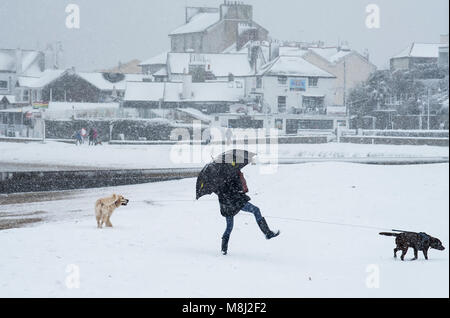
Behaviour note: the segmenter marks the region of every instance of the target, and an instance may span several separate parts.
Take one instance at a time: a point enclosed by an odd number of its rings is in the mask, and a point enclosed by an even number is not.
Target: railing
[[[30,128],[25,125],[15,124],[0,124],[0,136],[11,137],[27,137],[27,129],[29,132]]]

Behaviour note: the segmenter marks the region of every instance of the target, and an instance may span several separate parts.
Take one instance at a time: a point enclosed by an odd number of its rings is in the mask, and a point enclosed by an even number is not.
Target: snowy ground
[[[225,150],[222,146],[197,148],[189,146],[184,147],[185,153],[203,153],[203,161],[188,160],[193,157],[188,156],[186,160],[180,161],[172,160],[175,147],[170,145],[106,145],[95,147],[84,145],[80,147],[70,144],[56,142],[38,143],[12,143],[0,142],[0,171],[2,163],[4,166],[25,165],[55,165],[75,167],[100,168],[146,168],[199,167],[210,160],[212,155],[218,154]],[[334,143],[325,144],[280,144],[276,150],[279,159],[312,158],[373,158],[396,157],[449,157],[449,147],[417,146],[378,145],[369,145]],[[257,153],[259,149],[248,148]],[[174,155],[178,160],[181,156]]]
[[[260,207],[270,226],[281,230],[282,234],[274,240],[265,241],[252,216],[241,213],[237,216],[227,257],[220,254],[220,239],[225,223],[219,213],[217,200],[214,195],[193,202],[195,179],[100,189],[81,190],[64,193],[51,201],[1,205],[0,214],[39,211],[47,213],[49,222],[30,227],[0,231],[0,297],[133,297],[445,297],[449,297],[449,187],[449,164],[398,166],[378,166],[343,163],[307,163],[309,164],[280,166],[276,175],[261,175],[256,165],[244,169],[251,192],[252,202]],[[410,250],[405,263],[393,258],[394,238],[377,235],[380,230],[392,228],[423,231],[440,238],[447,249],[443,251],[430,250],[430,261],[425,261],[421,253],[418,261],[409,261],[413,254]],[[122,193],[131,200],[129,205],[116,211],[112,219],[115,228],[97,230],[93,214],[93,206],[96,198],[113,192]],[[376,284],[377,279],[371,280],[379,272],[379,288],[367,288],[367,279]],[[77,269],[79,269],[79,288],[67,288],[75,286]]]

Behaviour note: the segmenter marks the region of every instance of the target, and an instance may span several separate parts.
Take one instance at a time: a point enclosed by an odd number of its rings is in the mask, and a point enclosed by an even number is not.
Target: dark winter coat
[[[220,211],[223,217],[236,215],[251,198],[245,194],[239,173],[238,169],[234,168],[230,165],[224,165],[226,169],[230,169],[229,173],[227,173],[227,176],[219,187],[217,194],[219,199],[220,207]]]

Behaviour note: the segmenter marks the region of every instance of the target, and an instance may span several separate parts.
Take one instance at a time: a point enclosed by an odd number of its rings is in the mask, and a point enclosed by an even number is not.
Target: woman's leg
[[[247,202],[241,210],[247,212],[254,214],[255,217],[258,225],[260,229],[264,234],[266,237],[266,239],[270,239],[279,235],[279,231],[275,232],[271,231],[267,224],[266,220],[262,216],[259,208],[248,202]]]
[[[226,229],[222,237],[222,244],[221,249],[223,254],[226,255],[227,253],[228,248],[228,244],[229,238],[233,228],[234,222],[234,218],[233,216],[230,216],[226,217]]]
[[[256,206],[252,204],[249,202],[247,202],[241,210],[245,212],[247,212],[252,213],[255,217],[256,221],[258,222],[263,218],[261,214],[260,209]]]
[[[226,217],[226,229],[223,235],[223,237],[229,237],[233,229],[234,223],[234,218],[233,216],[230,216]]]

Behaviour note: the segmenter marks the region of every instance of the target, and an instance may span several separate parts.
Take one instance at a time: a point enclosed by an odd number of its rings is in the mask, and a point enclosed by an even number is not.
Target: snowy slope
[[[220,255],[220,237],[226,223],[219,213],[217,200],[213,195],[193,202],[195,179],[111,188],[77,191],[55,201],[0,206],[0,213],[46,211],[53,221],[33,227],[0,231],[0,297],[30,296],[63,297],[283,297],[449,297],[449,251],[430,251],[430,261],[424,261],[422,253],[416,262],[395,260],[392,256],[394,239],[376,234],[382,229],[399,228],[426,232],[440,238],[447,248],[449,240],[448,164],[408,166],[378,166],[336,163],[309,164],[281,166],[275,175],[260,175],[256,165],[244,169],[251,192],[252,202],[260,207],[271,227],[281,229],[281,236],[271,241],[264,240],[252,216],[242,213],[237,216],[227,257]],[[112,219],[114,229],[97,230],[93,214],[93,206],[96,198],[114,192],[125,194],[131,201],[129,205],[116,211]],[[80,285],[78,289],[66,288],[67,268],[71,263],[79,267]],[[366,288],[367,270],[371,263],[379,268],[379,288]],[[407,256],[408,261],[412,256],[411,250]]]

